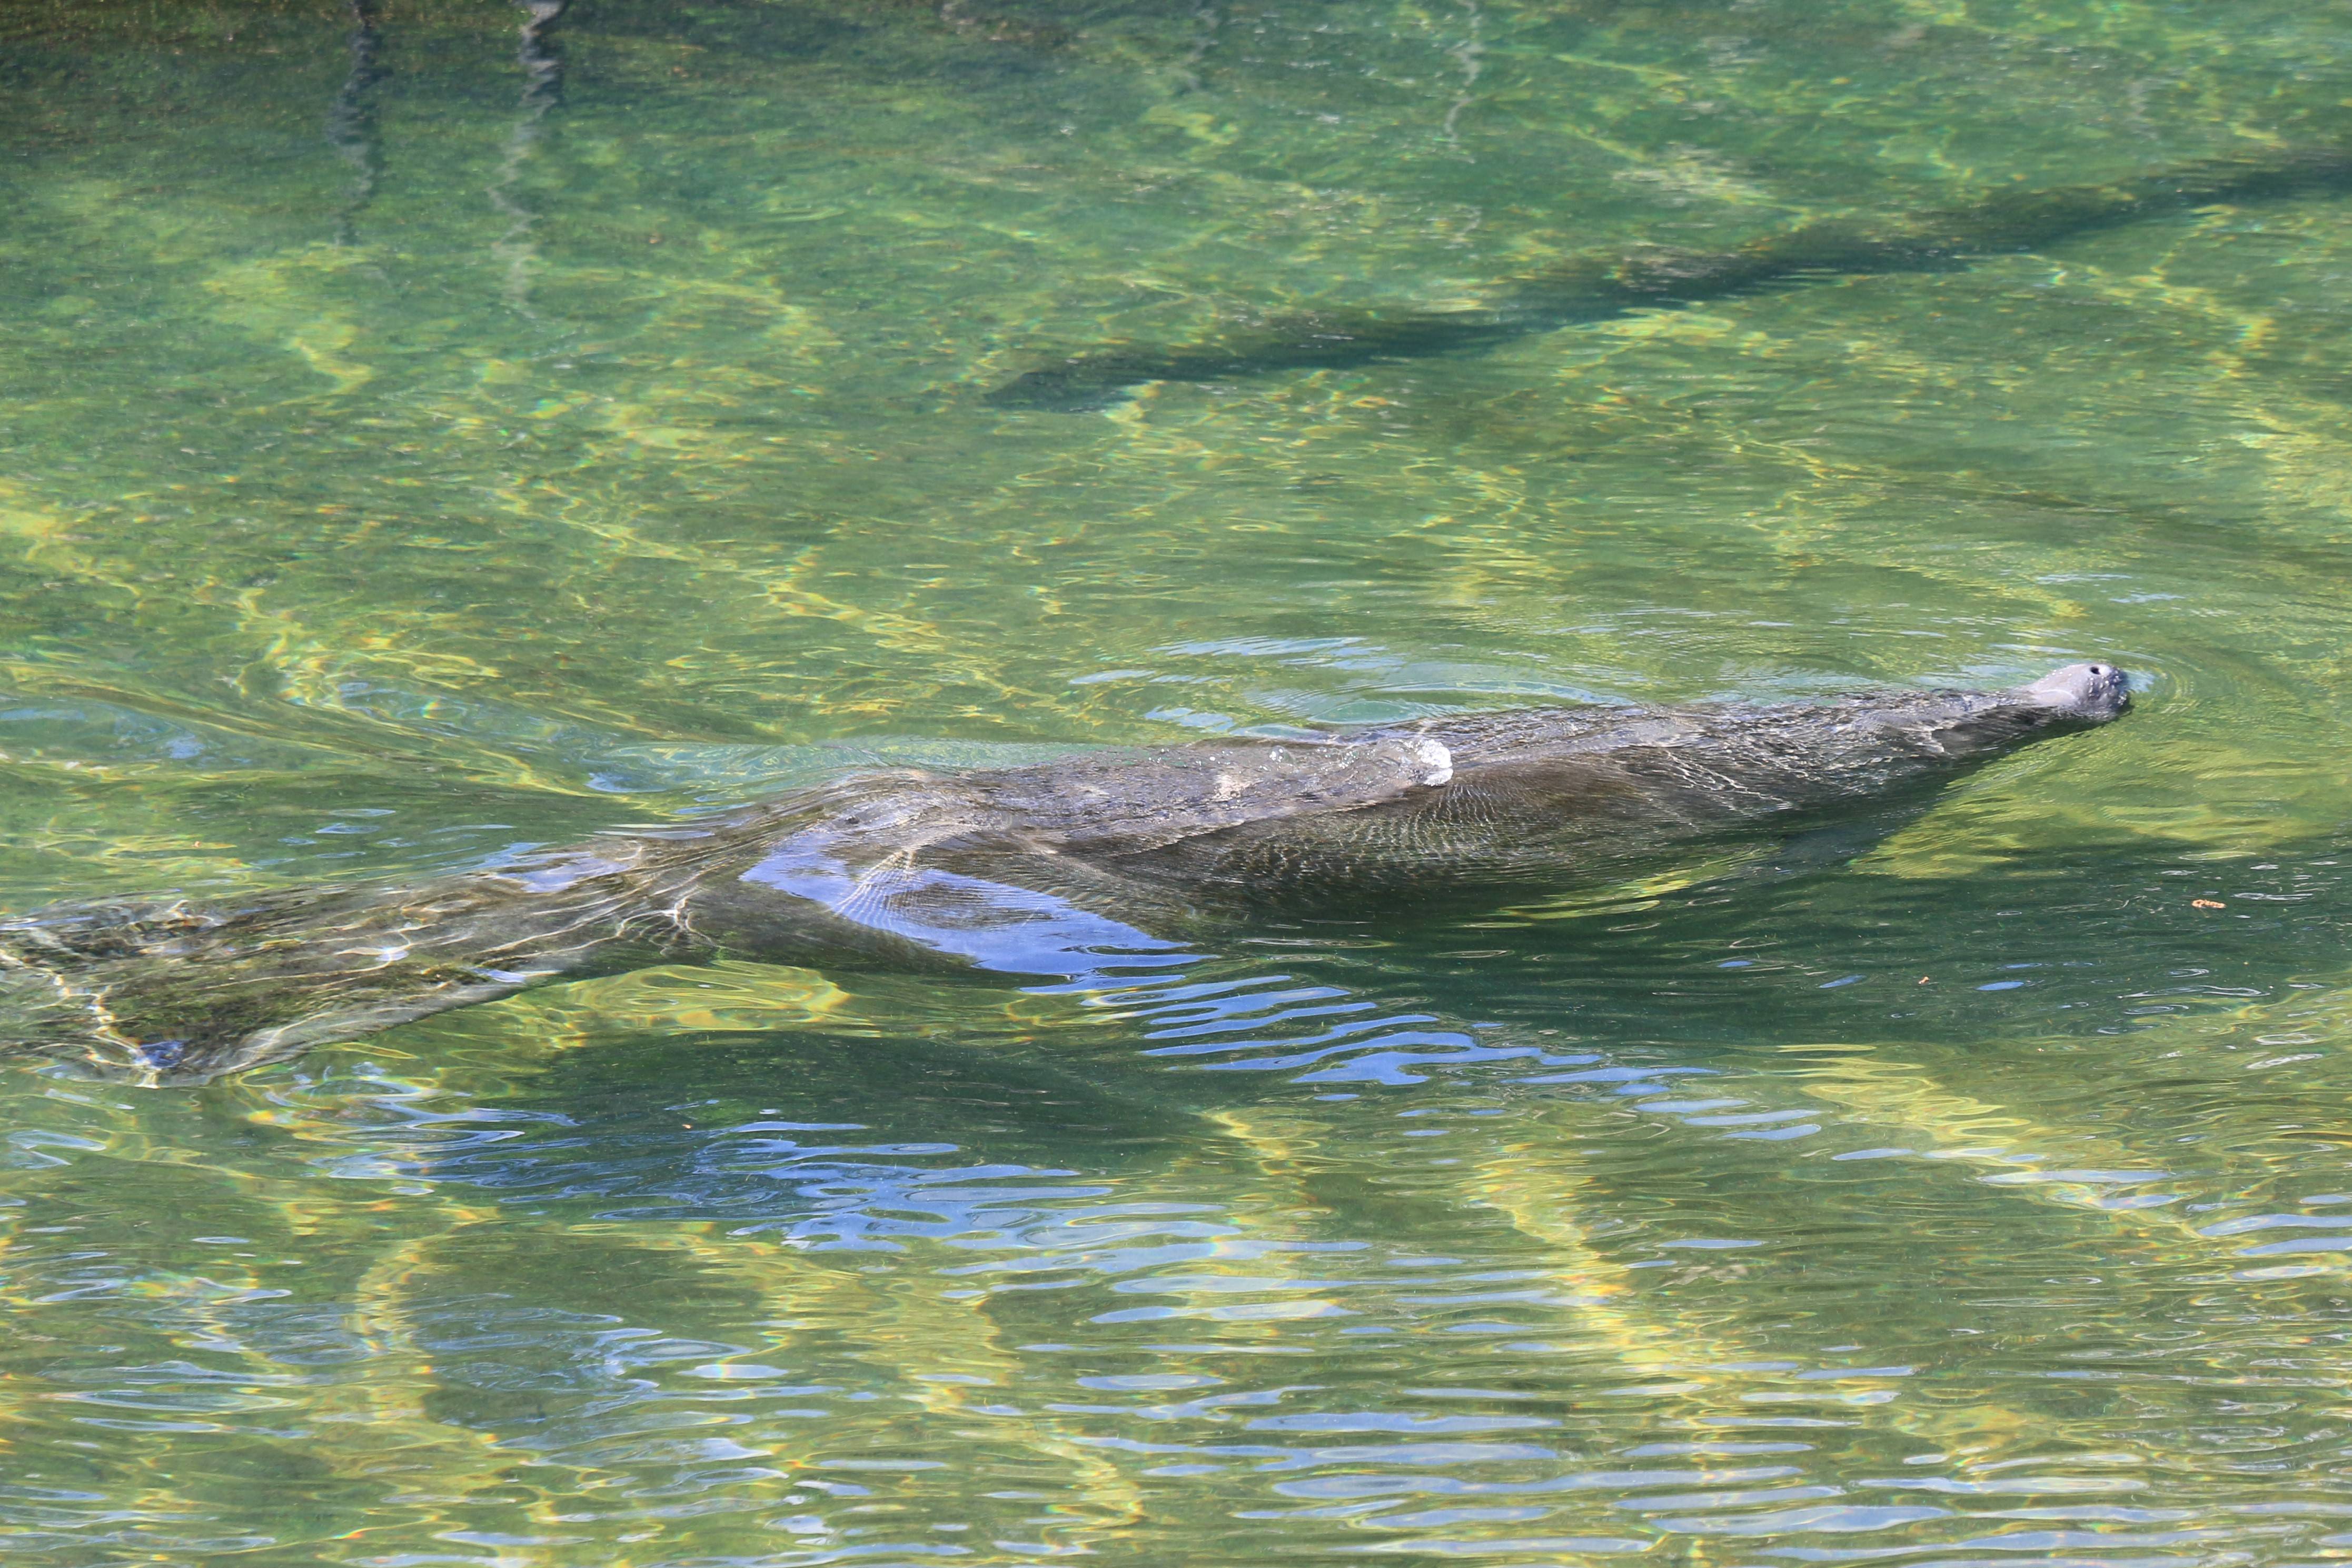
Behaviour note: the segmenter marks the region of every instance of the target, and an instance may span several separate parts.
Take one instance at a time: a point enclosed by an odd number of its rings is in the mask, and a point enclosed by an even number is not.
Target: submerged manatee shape
[[[987,971],[1087,984],[1198,960],[1189,943],[1273,907],[1379,911],[1382,900],[1558,889],[1612,876],[1686,843],[1761,824],[1795,829],[1898,797],[2033,740],[2114,720],[2129,702],[2122,671],[2092,662],[2003,691],[1881,691],[1811,703],[1533,709],[1449,717],[1297,741],[1223,741],[1150,751],[1111,751],[994,772],[870,772],[694,824],[614,832],[530,862],[408,884],[328,884],[205,904],[173,900],[56,906],[0,921],[0,1044],[138,1082],[190,1084],[554,979],[717,958]]]
[[[1529,335],[1856,276],[1943,272],[1965,268],[1989,257],[2039,251],[2068,240],[2200,207],[2334,195],[2352,188],[2352,149],[2324,145],[2265,148],[2242,155],[2198,161],[2108,184],[2031,190],[1996,189],[1973,205],[1916,213],[1870,226],[1840,218],[1816,221],[1722,251],[1702,252],[1652,246],[1577,258],[1540,273],[1501,280],[1486,289],[1481,309],[1440,310],[1332,307],[1242,321],[1208,340],[1173,346],[1123,344],[1079,353],[1025,371],[986,395],[998,406],[1067,412],[1100,408],[1154,381],[1216,381],[1287,370],[1332,369],[1478,352]]]

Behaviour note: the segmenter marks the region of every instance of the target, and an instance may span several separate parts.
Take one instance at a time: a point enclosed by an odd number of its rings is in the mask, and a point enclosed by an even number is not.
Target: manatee
[[[2252,156],[2202,161],[2104,184],[1997,191],[1974,205],[1927,211],[1874,226],[1842,219],[1815,222],[1718,252],[1652,246],[1575,259],[1546,271],[1496,283],[1481,307],[1461,310],[1324,309],[1283,314],[1244,324],[1212,341],[1172,347],[1123,345],[1081,353],[1024,372],[985,395],[996,405],[1075,412],[1105,406],[1147,381],[1213,381],[1280,370],[1335,368],[1472,352],[1532,334],[1852,276],[1949,271],[1989,257],[2037,251],[2065,240],[2201,206],[2271,201],[2352,191],[2352,153],[2325,147],[2275,149]]]
[[[556,979],[723,958],[1053,976],[1085,984],[1196,960],[1187,943],[1273,910],[1378,910],[1438,897],[1565,888],[1747,826],[1797,828],[1919,790],[2038,738],[2108,722],[2128,706],[2122,671],[2093,662],[2003,691],[1879,690],[1823,701],[1669,707],[1553,707],[1461,715],[1297,740],[1227,740],[1152,750],[1107,750],[1027,767],[965,772],[875,770],[694,822],[617,829],[559,852],[423,882],[315,885],[210,904],[177,900],[56,905],[0,921],[0,1043],[133,1082],[191,1084]]]

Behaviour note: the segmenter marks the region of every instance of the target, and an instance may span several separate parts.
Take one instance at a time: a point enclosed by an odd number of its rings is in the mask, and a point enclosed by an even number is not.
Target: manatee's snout
[[[2118,717],[2129,705],[2127,677],[2120,668],[2111,663],[2093,662],[2065,666],[2018,689],[2023,699],[2087,722],[2105,722]]]

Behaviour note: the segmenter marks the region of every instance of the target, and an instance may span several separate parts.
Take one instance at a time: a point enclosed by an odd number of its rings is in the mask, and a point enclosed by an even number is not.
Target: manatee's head
[[[2126,673],[2111,663],[2093,662],[2065,666],[2014,691],[2016,698],[2077,721],[2102,724],[2119,716],[2130,704]]]

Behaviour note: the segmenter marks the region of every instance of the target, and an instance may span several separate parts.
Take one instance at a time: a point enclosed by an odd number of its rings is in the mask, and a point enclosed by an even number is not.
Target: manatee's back
[[[1220,742],[1139,752],[1108,752],[1029,768],[971,776],[961,782],[974,809],[969,819],[974,837],[995,834],[1060,852],[1096,857],[1145,852],[1259,822],[1354,811],[1404,799],[1452,777],[1452,754],[1437,738],[1409,732],[1378,732],[1349,740]]]
[[[1194,926],[1202,912],[1184,885],[1123,875],[1120,861],[1256,821],[1359,810],[1444,781],[1449,765],[1444,747],[1422,736],[1389,734],[1348,741],[1223,741],[1150,751],[1108,751],[1024,768],[948,775],[914,771],[859,777],[831,793],[833,810],[751,818],[751,837],[692,886],[687,916],[693,931],[726,950],[790,963],[922,964],[944,953],[1001,968],[1066,962],[1072,944],[1098,942],[1156,949]],[[1078,918],[1084,910],[1117,927]]]
[[[1401,893],[1459,884],[1556,883],[1598,876],[1663,846],[1867,796],[1992,753],[2025,729],[2009,724],[1997,700],[1967,693],[1907,693],[1787,706],[1522,710],[1439,721],[1416,732],[1445,748],[1453,763],[1448,781],[1349,809],[1276,814],[1117,858],[1129,875],[1226,888],[1255,898],[1308,896],[1333,888]]]

